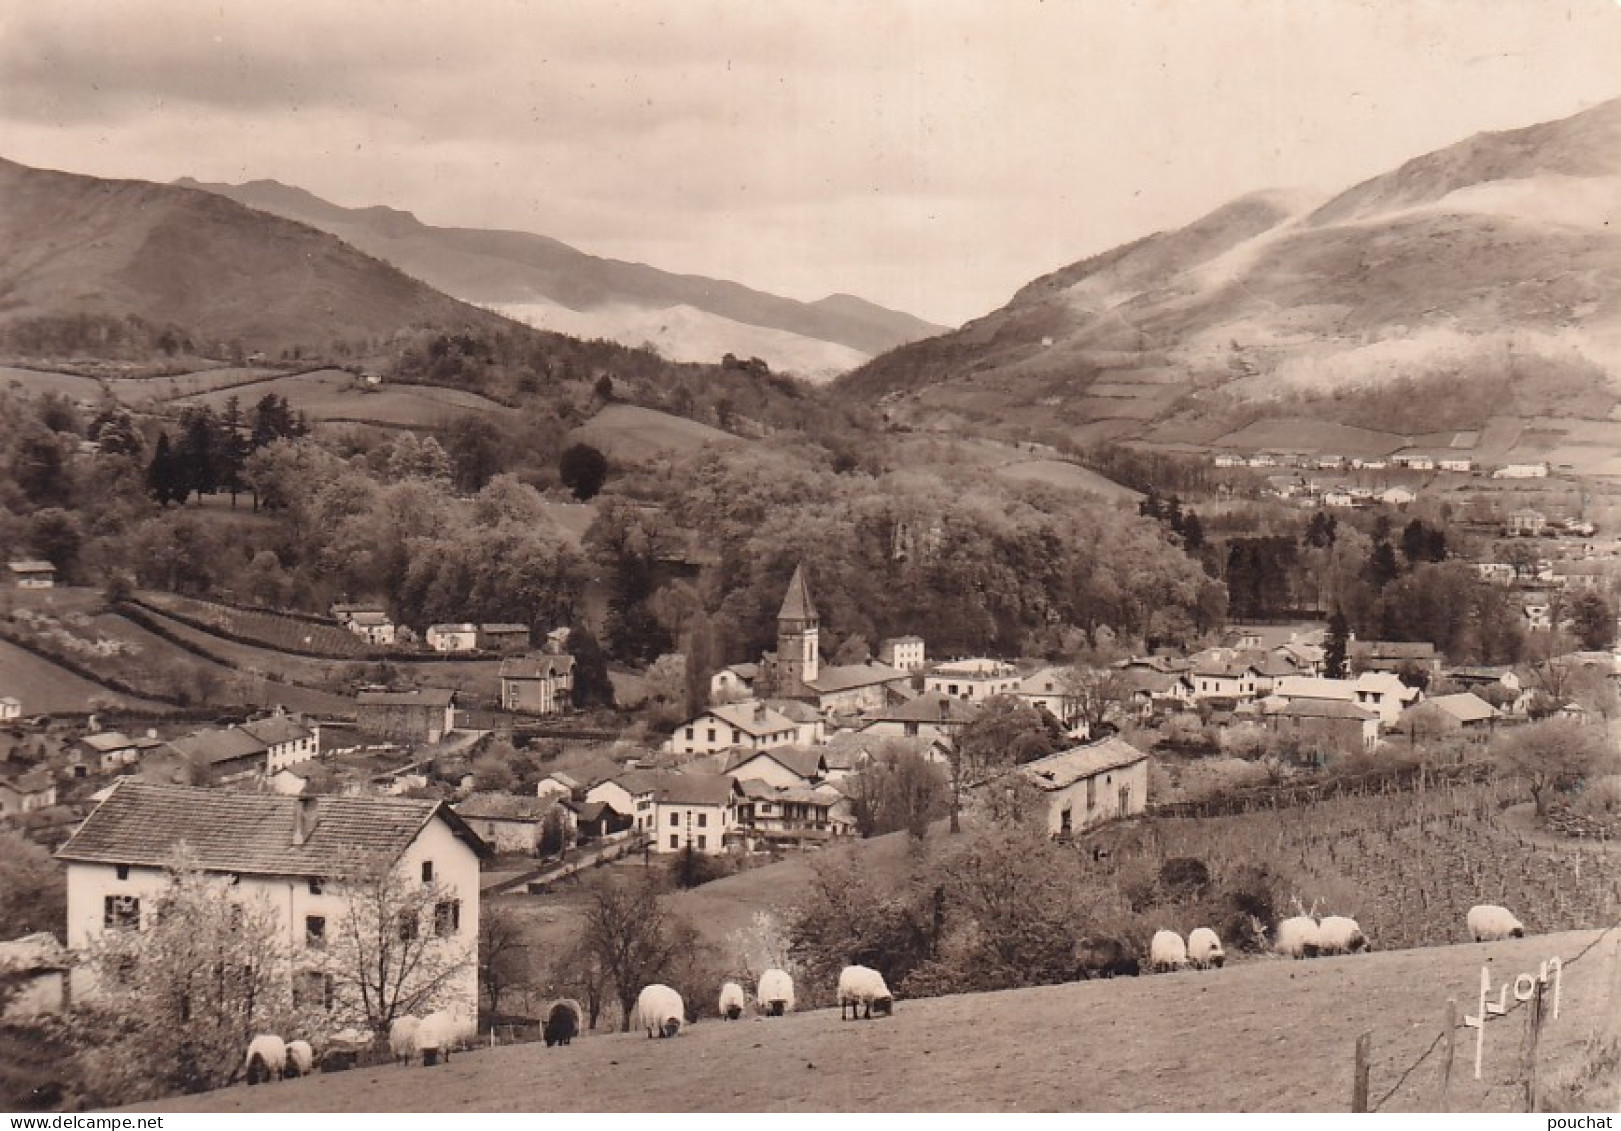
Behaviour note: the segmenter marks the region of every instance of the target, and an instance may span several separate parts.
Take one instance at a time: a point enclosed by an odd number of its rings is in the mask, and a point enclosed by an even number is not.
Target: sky
[[[387,203],[431,224],[538,231],[591,253],[726,279],[805,300],[844,291],[948,325],[990,312],[1035,276],[1156,230],[1181,225],[1244,193],[1281,186],[1329,193],[1472,134],[1563,117],[1621,94],[1621,0],[527,0],[0,0],[0,157],[39,167],[157,181],[278,179],[349,207]]]

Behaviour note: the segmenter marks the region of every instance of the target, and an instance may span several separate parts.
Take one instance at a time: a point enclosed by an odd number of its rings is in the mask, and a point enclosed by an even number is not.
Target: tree
[[[243,478],[244,465],[249,452],[248,442],[243,435],[244,427],[239,399],[234,394],[227,399],[218,439],[219,485],[230,494],[232,507],[235,508],[238,495],[247,488]]]
[[[512,906],[486,901],[481,904],[478,955],[479,982],[489,1013],[500,1014],[501,1001],[511,991],[531,985],[534,980],[534,966],[527,926],[520,914]]]
[[[902,742],[881,744],[871,762],[848,780],[850,800],[859,835],[869,837],[905,829],[917,841],[924,838],[932,821],[947,812],[948,782],[940,768]]]
[[[130,908],[140,919],[139,929],[110,929],[95,938],[87,957],[98,990],[88,1001],[91,1031],[99,1030],[94,1075],[108,1081],[108,1090],[129,1097],[200,1091],[224,1086],[240,1072],[245,1049],[255,1034],[298,1032],[287,969],[288,956],[278,942],[284,931],[268,901],[234,897],[229,877],[206,875],[182,844],[171,861],[165,888],[147,905]]]
[[[77,584],[80,554],[86,537],[78,514],[53,507],[40,510],[31,515],[29,541],[35,553],[56,566],[61,582],[65,584]]]
[[[1347,660],[1348,654],[1349,628],[1345,615],[1337,608],[1330,619],[1325,643],[1324,660],[1324,675],[1331,679],[1345,679],[1348,673]]]
[[[325,950],[319,953],[319,971],[334,978],[339,1021],[368,1028],[380,1040],[385,1038],[394,1019],[409,1014],[421,1017],[441,1009],[470,1016],[478,1003],[458,999],[458,990],[465,974],[476,961],[477,935],[473,924],[460,924],[460,902],[453,890],[440,882],[424,882],[398,868],[381,865],[336,878],[327,888],[340,898],[343,910],[328,933]]]
[[[1061,686],[1067,705],[1077,723],[1085,723],[1090,733],[1096,734],[1112,723],[1131,702],[1135,686],[1122,670],[1111,665],[1091,665],[1077,664],[1065,670]]]
[[[591,499],[601,490],[609,471],[607,457],[597,448],[585,443],[576,443],[563,451],[559,459],[559,477],[563,485],[571,490],[577,499],[584,501]]]
[[[1602,730],[1567,719],[1549,719],[1523,726],[1499,735],[1490,746],[1490,754],[1500,772],[1523,779],[1531,791],[1538,816],[1546,815],[1552,791],[1561,785],[1572,785],[1613,767],[1615,755],[1608,747]]]
[[[180,436],[173,449],[178,481],[186,493],[195,492],[199,498],[218,489],[222,480],[221,436],[218,422],[210,408],[204,407],[184,409],[180,421]]]
[[[1609,601],[1601,594],[1593,590],[1584,590],[1569,605],[1568,615],[1573,632],[1584,649],[1595,651],[1607,650],[1615,643],[1617,632],[1616,614]]]
[[[980,713],[952,737],[949,752],[951,807],[951,833],[960,833],[960,812],[964,793],[1009,767],[1031,761],[1055,752],[1063,746],[1063,730],[1050,715],[1011,696],[999,695],[986,700]]]
[[[147,466],[146,483],[148,491],[156,502],[165,507],[172,502],[183,502],[187,493],[181,468],[176,459],[167,431],[162,431],[159,436],[153,455]]]
[[[584,948],[598,963],[621,1005],[621,1031],[629,1031],[634,1002],[644,985],[660,981],[673,966],[679,954],[693,944],[696,933],[688,922],[666,911],[650,878],[640,882],[608,881],[591,893],[581,937]]]
[[[573,703],[577,708],[612,707],[615,702],[614,688],[609,676],[606,657],[594,634],[582,625],[571,626],[568,638],[568,648],[575,661],[571,694]]]
[[[0,924],[7,939],[47,930],[60,937],[65,932],[66,914],[65,872],[48,851],[12,829],[0,828]]]
[[[478,492],[497,474],[503,470],[505,445],[496,426],[487,417],[469,414],[456,418],[449,428],[444,445],[451,461],[453,481],[459,490],[469,493]]]

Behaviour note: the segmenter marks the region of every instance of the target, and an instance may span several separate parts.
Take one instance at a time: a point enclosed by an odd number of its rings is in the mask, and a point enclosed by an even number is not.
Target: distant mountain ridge
[[[1482,427],[1492,415],[1609,419],[1621,396],[1612,374],[1621,372],[1621,99],[1558,121],[1472,137],[1358,184],[1323,203],[1266,192],[1241,197],[1182,228],[1150,235],[1045,275],[1020,289],[1008,304],[952,333],[894,350],[840,380],[855,397],[883,401],[890,418],[921,426],[951,426],[966,420],[1061,433],[1072,439],[1211,447],[1260,418],[1306,418],[1406,435]]]
[[[734,282],[666,272],[646,265],[593,256],[547,236],[524,232],[423,225],[413,214],[386,207],[343,208],[299,188],[261,179],[240,185],[202,183],[186,178],[176,184],[220,194],[247,206],[315,226],[459,299],[523,316],[527,307],[544,314],[549,306],[599,316],[596,322],[610,329],[615,325],[602,311],[685,308],[744,326],[764,328],[843,348],[825,356],[844,369],[880,352],[945,331],[944,327],[841,293],[808,304],[755,290]],[[680,359],[717,361],[706,351],[726,337],[724,326],[706,322],[698,333],[705,356]],[[628,338],[645,331],[646,317],[637,316]],[[674,356],[684,353],[678,340],[659,344]],[[770,343],[774,339],[739,335],[739,339]],[[823,356],[801,349],[807,358]]]

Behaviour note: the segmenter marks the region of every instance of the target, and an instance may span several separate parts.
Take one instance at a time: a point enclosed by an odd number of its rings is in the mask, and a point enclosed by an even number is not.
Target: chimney
[[[945,722],[950,721],[950,698],[942,694],[938,704],[940,721]]]
[[[764,722],[767,709],[765,703],[757,703],[755,709],[755,722]]]
[[[319,798],[315,796],[297,796],[295,802],[293,845],[298,846],[305,844],[313,833],[318,823],[318,815],[317,810]]]

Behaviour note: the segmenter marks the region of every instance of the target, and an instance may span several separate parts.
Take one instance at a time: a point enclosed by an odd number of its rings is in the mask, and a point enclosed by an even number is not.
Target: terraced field
[[[318,653],[336,659],[366,659],[375,651],[360,637],[334,624],[320,624],[299,618],[239,608],[157,591],[141,593],[142,602],[179,620],[262,645],[270,649]]]

